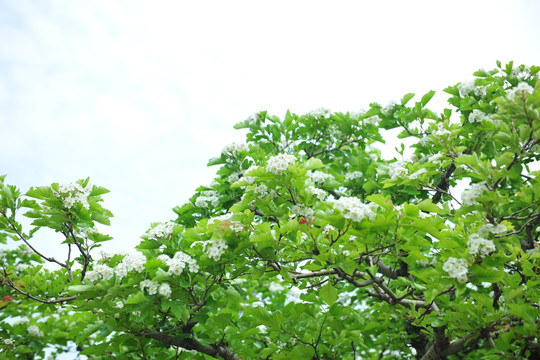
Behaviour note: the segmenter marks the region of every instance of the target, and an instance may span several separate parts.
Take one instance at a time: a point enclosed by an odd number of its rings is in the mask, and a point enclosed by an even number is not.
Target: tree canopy
[[[453,359],[540,359],[539,277],[540,191],[540,94],[539,67],[497,63],[497,69],[476,71],[474,80],[447,87],[449,107],[440,114],[426,108],[435,91],[416,98],[412,92],[385,106],[373,102],[366,111],[342,113],[319,109],[300,116],[288,111],[282,119],[262,111],[235,126],[247,130],[246,143],[232,143],[208,163],[219,168],[212,184],[199,187],[189,202],[174,209],[176,220],[152,224],[132,253],[102,254],[97,250],[104,241],[112,240],[104,230],[112,214],[102,206],[102,196],[109,191],[84,179],[70,184],[33,187],[24,193],[0,176],[0,298],[0,358],[36,359],[72,351],[92,359]],[[68,253],[66,259],[55,259],[37,249],[41,229],[54,229]],[[20,215],[31,218],[30,227],[21,226]]]

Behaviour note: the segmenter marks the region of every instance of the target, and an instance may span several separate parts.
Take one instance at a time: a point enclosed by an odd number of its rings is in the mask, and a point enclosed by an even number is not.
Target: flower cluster
[[[147,279],[142,281],[141,281],[139,285],[142,291],[143,290],[144,291],[146,289],[149,295],[154,295],[157,293],[158,287],[158,283]]]
[[[527,66],[522,65],[512,69],[511,74],[511,76],[519,78],[526,78],[530,76],[530,68]]]
[[[496,250],[495,246],[492,240],[485,239],[478,234],[470,234],[468,242],[469,249],[469,253],[474,256],[478,254],[483,257]]]
[[[390,164],[389,163],[388,174],[392,180],[396,180],[400,178],[402,178],[407,175],[408,171],[405,167],[406,163],[403,161],[399,160],[395,162]]]
[[[221,153],[226,156],[232,156],[236,155],[236,153],[249,150],[247,144],[234,142],[232,143],[227,145],[222,149]]]
[[[168,223],[161,223],[157,225],[148,231],[148,238],[150,239],[154,239],[165,238],[169,237],[172,233],[175,223],[171,222],[166,222]]]
[[[520,82],[516,87],[508,91],[507,94],[508,99],[512,100],[513,101],[515,99],[516,95],[521,95],[522,97],[525,93],[532,94],[534,89],[527,83],[525,82]]]
[[[470,81],[461,83],[458,85],[458,89],[460,93],[461,96],[465,96],[474,93],[474,95],[481,96],[486,96],[487,92],[487,90],[485,86],[476,86],[473,79]]]
[[[281,174],[286,171],[290,164],[292,164],[296,161],[296,157],[294,155],[286,154],[279,154],[272,157],[268,160],[267,168],[266,169],[267,171],[277,175]]]
[[[328,179],[333,179],[333,176],[320,171],[313,171],[309,170],[306,174],[314,183],[319,184],[324,184],[324,182]]]
[[[29,323],[29,319],[26,317],[18,317],[20,318],[16,318],[12,323],[13,326],[24,324],[28,324]]]
[[[491,123],[496,123],[496,121],[494,120],[492,115],[488,114],[476,109],[474,109],[469,115],[468,120],[472,123],[477,122],[481,123],[482,121],[493,122]]]
[[[418,177],[419,176],[425,173],[427,173],[427,170],[424,168],[422,168],[410,175],[410,179],[417,179]]]
[[[224,239],[213,239],[215,240],[211,240],[203,242],[203,248],[209,258],[211,258],[217,261],[221,258],[222,255],[228,247]]]
[[[27,329],[28,332],[31,336],[42,337],[44,336],[43,332],[40,330],[38,326],[34,325],[29,325]]]
[[[463,192],[461,196],[463,204],[463,205],[468,206],[474,205],[478,203],[476,199],[481,196],[483,192],[487,190],[487,188],[485,182],[479,182],[481,183],[476,183],[472,184],[466,189]]]
[[[314,116],[317,117],[323,116],[328,119],[329,117],[330,119],[331,112],[329,109],[320,107],[321,108],[318,108],[309,112],[308,115]]]
[[[184,271],[186,264],[190,272],[198,272],[199,266],[195,260],[185,253],[180,251],[175,253],[175,255],[171,258],[164,254],[158,256],[158,260],[162,261],[164,263],[169,267],[168,274],[171,275],[179,275]]]
[[[78,183],[71,183],[67,185],[59,185],[57,194],[61,196],[66,207],[71,208],[78,203],[82,204],[84,208],[88,209],[89,207],[88,201],[87,199],[90,192],[90,188],[84,188]]]
[[[347,173],[345,176],[345,181],[353,181],[353,180],[361,178],[363,175],[363,173],[359,171],[355,171],[351,173]]]
[[[438,136],[443,136],[451,134],[451,132],[445,128],[443,124],[439,123],[438,125],[438,129],[432,133],[435,135]]]
[[[374,115],[364,119],[364,124],[371,125],[378,125],[379,123],[382,119],[377,115]]]
[[[158,289],[158,293],[166,298],[169,298],[172,292],[172,291],[169,284],[167,283],[162,283],[159,287]]]
[[[268,195],[268,189],[266,185],[262,184],[257,186],[253,189],[253,192],[262,198]]]
[[[467,281],[467,275],[468,269],[466,260],[462,258],[449,257],[447,261],[443,265],[443,270],[447,272],[450,277],[455,278],[460,282],[463,283]]]
[[[217,221],[220,226],[221,224],[221,230],[225,230],[225,228],[228,228],[235,232],[240,232],[244,230],[244,227],[242,223],[238,221],[235,221],[231,220],[233,214],[232,213],[228,213],[220,216],[214,217],[208,220],[207,226],[215,225],[216,221]]]
[[[142,291],[146,290],[147,291],[149,295],[154,295],[157,293],[167,298],[169,298],[172,292],[172,291],[169,284],[167,283],[163,283],[159,285],[158,283],[147,279],[146,279],[142,281],[139,285]]]
[[[246,181],[250,185],[254,183],[255,179],[255,177],[251,176],[242,176],[241,179],[242,180]],[[242,172],[242,174],[245,174],[250,172],[253,170],[257,169],[259,167],[256,165],[251,165],[248,169]]]
[[[494,225],[490,223],[489,223],[479,227],[478,232],[479,236],[485,236],[490,234],[494,234],[497,235],[505,233],[507,231],[507,227],[505,225],[501,224]]]
[[[114,273],[113,269],[108,266],[104,264],[98,264],[94,266],[93,270],[89,271],[86,273],[86,277],[89,281],[94,282],[102,278],[105,280],[111,279],[114,274]]]
[[[204,208],[217,207],[219,204],[219,199],[216,191],[208,191],[204,193],[201,193],[197,198],[195,201],[195,206]]]
[[[313,186],[308,186],[308,191],[312,193],[316,198],[320,200],[324,200],[326,198],[327,194],[327,192],[321,189],[317,188]]]
[[[382,107],[381,111],[386,114],[390,114],[394,109],[397,105],[397,102],[394,100],[390,100],[388,104],[383,108]]]
[[[345,218],[358,222],[362,221],[366,217],[370,219],[370,220],[374,220],[376,215],[371,206],[367,204],[362,203],[359,198],[351,197],[340,197],[339,199],[334,201],[334,208],[343,212]]]
[[[144,266],[146,262],[146,257],[140,254],[127,254],[123,259],[115,268],[115,274],[117,278],[121,279],[125,277],[129,271],[134,270],[137,272],[140,272],[144,270]]]
[[[301,204],[295,204],[291,209],[291,211],[292,215],[297,216],[302,216],[309,219],[313,217],[313,209],[312,209]]]

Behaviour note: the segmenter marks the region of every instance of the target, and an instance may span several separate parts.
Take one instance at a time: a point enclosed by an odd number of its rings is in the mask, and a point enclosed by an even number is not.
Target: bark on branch
[[[179,338],[162,333],[149,333],[144,335],[145,337],[157,340],[169,346],[177,346],[189,350],[194,350],[216,358],[222,358],[226,360],[241,360],[226,344],[216,344],[204,345],[192,338]]]

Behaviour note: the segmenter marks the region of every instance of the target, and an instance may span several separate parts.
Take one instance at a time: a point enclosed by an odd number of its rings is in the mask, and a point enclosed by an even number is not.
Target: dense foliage
[[[413,103],[414,94],[406,94],[399,102],[383,106],[373,103],[368,110],[356,113],[335,113],[322,109],[301,116],[288,112],[283,119],[261,112],[236,126],[247,131],[247,143],[229,145],[208,165],[220,165],[212,185],[200,187],[188,203],[175,209],[177,220],[152,225],[134,252],[126,254],[100,254],[94,249],[111,238],[102,232],[112,214],[100,205],[107,190],[82,180],[72,184],[35,187],[23,194],[0,177],[0,241],[2,245],[0,276],[0,358],[39,358],[52,349],[51,357],[71,349],[92,359],[443,359],[507,359],[540,357],[539,298],[540,175],[538,171],[540,132],[540,68],[499,64],[493,71],[476,71],[474,80],[445,88],[451,107],[438,114],[425,107],[435,93],[429,92]],[[34,247],[42,228],[54,229],[69,252],[65,260],[51,258]],[[28,230],[18,222],[21,214],[33,220]],[[390,130],[399,129],[399,140],[393,139]],[[397,159],[388,155],[397,144]]]

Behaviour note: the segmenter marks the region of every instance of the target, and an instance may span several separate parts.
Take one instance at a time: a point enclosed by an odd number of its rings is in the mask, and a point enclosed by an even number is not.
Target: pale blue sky
[[[206,169],[206,162],[230,142],[244,138],[232,126],[260,109],[281,116],[287,109],[300,114],[321,106],[336,111],[356,111],[375,101],[385,104],[407,92],[422,93],[468,79],[477,68],[493,68],[497,59],[540,66],[540,26],[536,16],[540,13],[540,2],[532,0],[484,1],[201,1],[89,1],[0,1],[0,174],[8,174],[7,180],[25,190],[30,186],[58,182],[65,183],[89,176],[92,182],[111,189],[104,204],[116,214],[111,228],[105,230],[115,237],[106,250],[131,250],[151,222],[175,218],[170,208],[185,203],[199,184],[208,184],[217,168]],[[43,246],[49,247],[52,237],[47,237]]]

